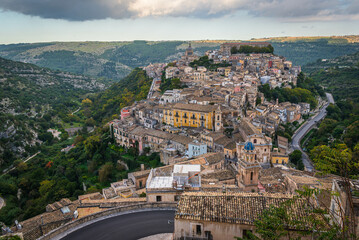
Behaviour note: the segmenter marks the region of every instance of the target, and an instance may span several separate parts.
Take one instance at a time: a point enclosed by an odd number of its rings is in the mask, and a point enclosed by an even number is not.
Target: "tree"
[[[257,96],[256,101],[256,105],[260,105],[261,103],[261,98]]]
[[[91,157],[93,156],[93,155],[99,147],[101,142],[101,140],[99,136],[95,135],[87,138],[84,142],[86,154]]]
[[[53,139],[53,137],[52,133],[48,132],[43,132],[45,133],[39,134],[38,138],[42,141],[44,142],[51,143]]]
[[[316,169],[321,171],[325,173],[332,173],[349,178],[350,174],[354,174],[358,171],[359,163],[352,161],[352,151],[344,144],[337,144],[334,148],[324,145],[318,146],[312,149],[310,153],[311,158],[315,165]]]
[[[112,172],[114,168],[112,163],[107,163],[101,167],[99,171],[99,181],[103,183],[106,182],[108,182],[110,180]]]
[[[317,170],[321,171],[324,173],[333,173],[338,174],[341,178],[341,184],[343,189],[343,193],[346,197],[348,202],[345,211],[339,211],[340,218],[342,219],[342,225],[340,228],[342,236],[348,239],[356,239],[356,225],[354,208],[351,184],[350,177],[356,177],[359,169],[359,159],[355,157],[353,159],[352,151],[344,144],[338,144],[332,148],[324,145],[315,147],[310,153],[313,161]],[[355,149],[355,153],[358,149]]]
[[[83,100],[82,101],[82,105],[85,107],[90,107],[91,106],[93,102],[88,98],[87,98]]]
[[[299,150],[294,150],[290,155],[289,153],[289,158],[292,163],[296,165],[298,164],[298,162],[302,160],[302,152]]]

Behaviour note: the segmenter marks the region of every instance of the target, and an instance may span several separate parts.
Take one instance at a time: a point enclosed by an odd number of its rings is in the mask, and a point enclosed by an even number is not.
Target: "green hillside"
[[[122,81],[99,93],[94,93],[81,101],[81,110],[74,114],[67,114],[71,121],[78,121],[87,122],[92,119],[92,123],[98,125],[93,132],[88,132],[85,127],[74,137],[67,138],[66,136],[58,140],[50,138],[36,148],[42,152],[26,163],[19,160],[14,161],[15,169],[7,174],[0,175],[0,196],[6,199],[6,206],[0,210],[0,222],[12,225],[15,219],[21,221],[44,212],[46,205],[64,198],[77,199],[78,195],[86,193],[98,192],[102,189],[109,186],[111,182],[117,181],[127,177],[128,172],[138,170],[142,164],[149,168],[160,167],[160,158],[158,153],[139,155],[136,148],[126,149],[115,145],[113,140],[109,135],[109,126],[102,127],[106,119],[112,119],[112,114],[118,114],[121,107],[146,98],[152,79],[148,78],[143,70],[136,68]],[[56,117],[44,117],[34,120],[34,125],[44,125],[44,129],[56,123]],[[76,147],[67,153],[60,150],[72,144]],[[122,164],[118,164],[119,160],[127,164],[129,170],[125,169]],[[30,118],[21,119],[25,125],[30,122]],[[21,189],[21,195],[18,199],[18,189]],[[63,103],[64,111],[69,108]],[[86,186],[86,192],[83,187]]]
[[[331,59],[320,60],[314,63],[308,65],[303,68],[315,82],[325,87],[327,91],[332,93],[335,100],[335,104],[331,104],[327,109],[327,115],[323,121],[318,125],[318,129],[314,129],[310,132],[310,136],[304,145],[317,167],[330,169],[332,173],[341,174],[333,163],[326,159],[327,154],[334,151],[348,151],[350,154],[350,164],[353,164],[348,171],[351,176],[358,176],[357,168],[359,160],[359,92],[359,52],[353,54]],[[328,147],[333,150],[328,151]]]
[[[317,39],[319,40],[307,41],[281,42],[273,42],[271,43],[275,50],[274,53],[281,56],[285,56],[288,60],[292,61],[296,65],[302,66],[316,61],[319,59],[326,59],[335,58],[342,55],[351,54],[355,53],[359,51],[359,43],[334,43],[326,39]]]
[[[359,51],[357,53],[336,58],[332,59],[319,60],[313,64],[309,64],[303,67],[303,71],[310,73],[310,76],[316,81],[325,87],[331,92],[336,100],[350,100],[358,102],[359,98]]]
[[[25,157],[33,151],[40,142],[45,141],[49,134],[45,131],[51,127],[62,128],[65,121],[69,121],[68,114],[79,107],[79,102],[84,94],[97,92],[106,88],[106,85],[92,78],[51,70],[33,65],[4,59],[0,57],[0,119],[2,123],[0,127],[0,169],[11,164],[17,157]]]
[[[157,42],[137,41],[131,42],[60,42],[46,43],[20,44],[0,45],[0,56],[8,59],[36,64],[43,67],[95,77],[103,78],[109,82],[118,81],[128,75],[133,68],[147,65],[151,63],[171,61],[178,58],[179,54],[183,53],[187,46],[187,42],[181,41],[163,41]],[[198,54],[203,55],[206,50],[218,48],[219,43],[196,42],[192,46]]]

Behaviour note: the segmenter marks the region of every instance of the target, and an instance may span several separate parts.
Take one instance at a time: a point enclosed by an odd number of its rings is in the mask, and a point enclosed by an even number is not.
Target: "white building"
[[[176,103],[182,100],[181,90],[177,89],[172,89],[174,90],[169,90],[165,91],[165,92],[161,97],[159,101],[159,103],[164,105],[168,103]]]
[[[201,179],[200,175],[201,169],[201,165],[195,165],[187,164],[185,165],[180,165],[168,166],[152,169],[147,179],[146,186],[146,196],[148,202],[177,202],[184,191],[199,191],[201,186]]]
[[[189,158],[193,158],[192,157],[201,155],[207,153],[207,146],[208,145],[197,142],[193,142],[188,144],[188,149],[187,154]]]

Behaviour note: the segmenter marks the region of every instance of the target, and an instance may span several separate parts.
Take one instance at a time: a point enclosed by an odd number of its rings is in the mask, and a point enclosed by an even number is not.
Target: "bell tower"
[[[237,179],[238,185],[242,191],[249,192],[258,192],[258,186],[259,172],[261,168],[260,164],[258,162],[255,157],[255,147],[253,143],[251,142],[246,142],[244,146],[243,152],[241,159],[238,159],[238,172]],[[244,145],[240,146],[238,147],[243,147],[243,146]]]
[[[187,48],[185,53],[186,57],[189,57],[194,55],[194,54],[193,50],[191,46],[191,42],[189,42],[189,44],[188,48]]]
[[[222,118],[222,112],[220,104],[217,109],[215,111],[215,130],[216,132],[221,131],[223,127]]]

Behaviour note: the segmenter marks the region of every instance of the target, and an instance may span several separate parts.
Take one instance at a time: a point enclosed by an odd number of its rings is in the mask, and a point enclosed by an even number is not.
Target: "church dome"
[[[244,147],[245,150],[249,151],[253,151],[254,149],[255,148],[253,143],[249,141],[249,142],[246,143]]]

